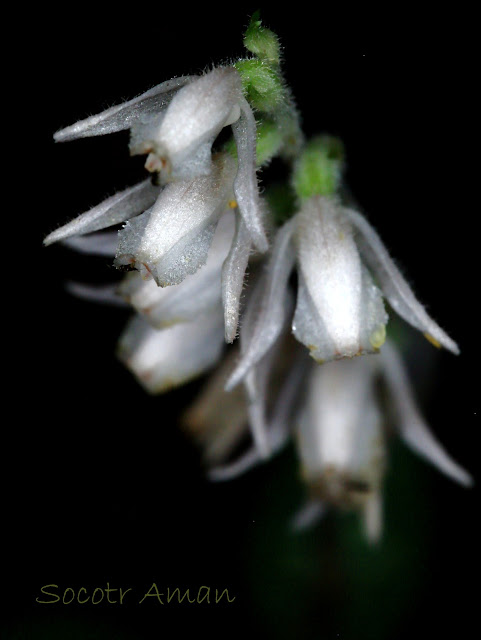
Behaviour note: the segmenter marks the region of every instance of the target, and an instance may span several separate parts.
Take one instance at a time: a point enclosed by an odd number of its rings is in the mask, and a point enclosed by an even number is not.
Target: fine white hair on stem
[[[396,412],[396,426],[400,433],[401,437],[412,450],[423,457],[445,474],[466,487],[472,486],[473,481],[470,475],[452,459],[431,432],[418,410],[408,378],[402,361],[396,348],[387,340],[381,349],[381,362],[393,405]]]
[[[241,112],[240,118],[232,124],[232,128],[237,149],[238,161],[238,169],[234,184],[234,193],[242,216],[252,238],[254,245],[263,254],[268,248],[268,243],[263,224],[263,214],[259,196],[256,172],[256,124],[254,115],[248,102],[244,97],[240,97],[238,104]]]
[[[422,304],[418,301],[410,287],[394,263],[377,233],[362,215],[353,209],[344,208],[344,213],[357,232],[358,245],[365,261],[372,270],[392,308],[407,322],[455,354],[459,354],[459,347],[428,314]]]
[[[153,185],[149,178],[108,198],[88,211],[80,215],[70,222],[51,233],[44,239],[44,244],[48,245],[75,235],[82,235],[103,229],[123,222],[140,214],[153,205],[160,192],[160,187]]]
[[[192,81],[194,77],[190,76],[183,76],[163,82],[137,97],[131,100],[112,107],[100,113],[82,120],[55,133],[53,138],[57,142],[71,141],[78,138],[105,135],[127,129],[141,117],[156,114],[166,108],[178,89]]]

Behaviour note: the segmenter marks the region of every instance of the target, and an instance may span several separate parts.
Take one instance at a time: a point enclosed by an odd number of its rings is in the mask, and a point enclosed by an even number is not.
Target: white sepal
[[[149,178],[138,184],[110,197],[87,212],[80,215],[70,222],[51,233],[45,239],[43,244],[47,245],[77,235],[82,235],[103,229],[125,221],[140,214],[151,206],[157,198],[160,192],[160,187],[154,186]]]
[[[242,216],[256,248],[262,253],[266,252],[268,248],[268,242],[264,227],[264,213],[259,195],[256,171],[256,122],[249,104],[245,98],[240,96],[239,103],[241,117],[234,123],[232,127],[237,149],[238,161],[238,169],[234,184],[234,192],[239,207],[239,211]]]
[[[100,113],[80,121],[55,133],[54,138],[56,142],[70,141],[79,138],[109,134],[130,128],[140,117],[157,113],[165,108],[178,90],[192,80],[189,75],[169,80],[158,85],[131,100],[110,108]]]
[[[459,354],[459,347],[428,314],[422,304],[418,301],[410,287],[394,263],[377,233],[362,215],[353,209],[344,209],[344,213],[358,233],[358,244],[363,257],[377,279],[385,296],[394,310],[405,320],[430,338],[455,354]]]
[[[401,437],[412,450],[423,457],[445,474],[466,487],[472,486],[473,481],[470,475],[452,459],[432,433],[418,410],[410,383],[400,356],[391,341],[386,341],[381,350],[380,361],[383,367],[383,371],[390,393],[390,398],[395,410],[395,421]]]

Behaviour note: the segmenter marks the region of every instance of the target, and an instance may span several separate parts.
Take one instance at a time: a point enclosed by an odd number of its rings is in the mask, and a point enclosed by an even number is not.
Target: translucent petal
[[[245,273],[247,266],[251,249],[251,238],[243,219],[237,216],[236,223],[236,233],[229,252],[222,267],[222,297],[224,310],[225,328],[225,338],[227,343],[232,343],[236,337],[240,310],[240,301],[243,288]]]
[[[384,469],[385,446],[382,434],[380,411],[374,394],[374,374],[377,368],[377,356],[364,357],[327,363],[321,366],[313,365],[309,379],[308,392],[304,413],[300,421],[299,450],[304,478],[311,482],[323,481],[327,495],[333,500],[337,491],[339,500],[344,500],[350,492],[349,483],[353,482],[366,484],[366,493],[379,485]]]
[[[253,366],[263,357],[274,343],[282,330],[284,319],[283,309],[288,302],[288,294],[287,287],[290,274],[294,265],[295,257],[294,249],[291,243],[291,239],[294,228],[295,220],[291,219],[277,232],[272,251],[266,270],[257,286],[261,292],[256,299],[259,301],[254,310],[256,317],[249,343],[245,345],[244,352],[236,368],[230,377],[226,385],[226,390],[232,389],[242,380],[249,370]]]
[[[471,486],[473,481],[470,475],[459,465],[453,460],[434,436],[418,410],[410,383],[401,358],[395,347],[390,341],[386,341],[381,350],[381,360],[385,377],[390,391],[391,399],[395,409],[397,426],[402,438],[413,451],[426,459],[444,473],[464,486]]]
[[[210,175],[167,185],[160,195],[152,209],[126,224],[119,234],[119,246],[115,265],[133,264],[139,271],[145,271],[153,276],[159,286],[166,286],[180,283],[187,275],[193,273],[206,262],[209,249],[218,220],[225,209],[230,196],[235,169],[235,161],[229,156],[224,154],[217,157]]]
[[[387,321],[381,295],[363,266],[348,223],[344,219],[337,201],[326,197],[314,197],[304,203],[302,209],[297,215],[296,241],[298,253],[299,275],[299,286],[298,303],[293,325],[294,336],[308,347],[313,357],[320,362],[374,352],[382,341],[384,327]]]
[[[232,362],[235,355],[234,351],[230,351],[224,357],[221,363],[210,376],[193,404],[183,415],[182,424],[190,436],[202,447],[204,461],[210,465],[219,463],[230,455],[247,430],[247,410],[244,389],[240,386],[228,394],[224,390],[225,379],[232,367]]]
[[[114,257],[116,253],[118,242],[118,231],[113,232],[95,233],[90,235],[67,238],[61,243],[77,252],[99,256]]]
[[[129,324],[120,339],[118,347],[118,355],[120,359],[147,391],[154,394],[164,392],[185,383],[203,373],[215,365],[221,355],[224,343],[223,334],[223,319],[221,309],[209,315],[205,315],[191,323],[181,323],[166,329],[155,330],[139,316],[135,316]]]
[[[262,253],[268,250],[268,242],[263,223],[264,213],[259,196],[256,172],[256,124],[254,116],[247,100],[241,96],[238,103],[241,111],[241,117],[232,126],[234,136],[237,148],[238,162],[238,169],[234,185],[234,191],[239,210],[248,229],[255,247]]]
[[[76,297],[92,302],[96,302],[121,307],[126,307],[128,306],[125,301],[121,298],[117,292],[117,284],[97,285],[90,285],[74,282],[66,282],[66,289],[68,292]]]
[[[80,121],[55,133],[54,138],[56,142],[70,141],[77,138],[104,135],[127,129],[140,117],[156,113],[166,107],[180,88],[192,81],[193,77],[185,76],[163,82],[137,97],[131,100],[110,108],[98,114]]]
[[[267,458],[272,453],[267,432],[266,416],[269,392],[271,391],[268,386],[271,378],[273,369],[277,363],[277,357],[281,348],[280,339],[284,330],[288,325],[288,320],[291,316],[293,304],[292,297],[288,294],[286,302],[280,310],[282,326],[277,338],[265,355],[260,359],[258,363],[249,370],[244,379],[245,386],[248,402],[249,425],[257,448],[262,458]],[[264,286],[255,287],[243,320],[240,341],[242,355],[250,343],[256,328],[257,310],[262,302],[262,297],[264,293]]]
[[[358,244],[364,260],[372,270],[380,285],[384,294],[392,307],[402,318],[425,334],[430,338],[455,354],[459,354],[459,349],[455,342],[447,335],[427,313],[425,309],[416,298],[412,290],[392,260],[377,233],[362,215],[351,209],[344,209],[345,214],[358,233]]]
[[[249,426],[254,439],[255,447],[262,459],[268,458],[271,453],[271,449],[267,432],[266,417],[268,386],[268,380],[275,354],[272,346],[271,349],[261,360],[258,364],[250,369],[244,380],[248,401]]]
[[[286,444],[290,435],[289,430],[293,405],[303,378],[302,372],[305,368],[305,362],[303,358],[297,358],[288,374],[277,395],[272,415],[266,428],[267,444],[270,456],[276,455]],[[209,478],[214,481],[225,481],[236,477],[265,461],[265,456],[256,444],[234,462],[212,468],[209,472]]]
[[[109,198],[90,210],[48,235],[43,244],[48,245],[75,235],[81,235],[100,230],[125,221],[138,215],[144,211],[154,203],[160,192],[160,187],[152,185],[151,180],[148,179]]]

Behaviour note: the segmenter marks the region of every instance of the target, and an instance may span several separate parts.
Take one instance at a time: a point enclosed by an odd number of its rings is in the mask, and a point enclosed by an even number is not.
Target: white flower
[[[211,174],[168,184],[162,191],[153,206],[142,214],[127,222],[119,234],[119,243],[114,264],[118,266],[127,265],[133,266],[148,278],[153,277],[157,284],[162,287],[178,284],[189,274],[195,273],[206,262],[209,249],[219,218],[228,209],[233,197],[232,189],[236,168],[235,160],[227,154],[219,154],[215,159]]]
[[[310,353],[318,363],[378,351],[384,341],[387,318],[382,301],[383,296],[403,319],[421,331],[437,346],[443,346],[456,354],[460,351],[453,340],[430,318],[393,262],[377,234],[361,214],[342,206],[335,198],[315,196],[303,203],[301,210],[280,228],[275,239],[265,276],[263,300],[249,344],[225,387],[230,390],[243,379],[253,365],[260,360],[273,344],[281,329],[280,313],[291,272],[297,265],[298,287],[296,308],[292,324],[292,330],[296,338],[308,347]],[[375,285],[364,263],[370,268],[380,287]]]
[[[178,323],[168,328],[156,330],[139,315],[134,316],[127,326],[119,340],[118,349],[119,358],[148,392],[155,394],[164,392],[187,382],[200,375],[215,365],[221,356],[224,343],[222,327],[222,310],[218,308],[209,313],[203,314],[194,321]]]
[[[234,67],[220,67],[202,76],[177,78],[163,83],[134,99],[79,122],[56,133],[55,140],[62,141],[110,133],[131,128],[131,153],[149,153],[146,165],[149,170],[159,172],[164,181],[177,181],[209,175],[212,171],[211,146],[223,127],[231,125],[236,143],[238,160],[233,183],[234,196],[240,212],[254,244],[259,251],[265,251],[268,245],[263,224],[257,185],[255,156],[256,138],[256,123],[251,109],[243,94],[240,76]],[[116,202],[108,202],[83,215],[76,224],[64,227],[46,238],[46,245],[74,233],[85,233],[127,220],[149,207],[143,201],[136,204],[134,194],[128,190],[121,195],[123,202],[132,200],[131,210],[121,214]],[[148,187],[144,182],[134,188],[143,196]],[[112,222],[111,204],[116,206]]]
[[[231,209],[223,214],[215,225],[215,231],[205,264],[194,273],[187,275],[179,284],[160,288],[153,279],[143,279],[139,271],[129,272],[120,284],[90,286],[71,282],[68,287],[73,294],[88,300],[118,305],[129,304],[155,328],[165,328],[177,323],[194,321],[200,315],[224,308],[226,332],[230,331],[231,342],[235,336],[245,268],[249,255],[250,244],[242,233],[245,228],[241,221],[236,217]],[[117,251],[117,232],[101,232],[84,236],[65,239],[64,244],[77,251],[93,255],[114,256]]]
[[[298,450],[301,462],[303,479],[309,484],[312,499],[330,505],[355,508],[361,511],[368,540],[375,541],[380,537],[382,525],[382,482],[386,464],[386,426],[382,416],[381,405],[376,393],[376,381],[379,376],[384,380],[388,396],[387,405],[393,409],[393,422],[397,433],[412,450],[426,459],[452,479],[467,487],[472,486],[472,477],[453,460],[433,435],[418,410],[401,358],[391,342],[387,340],[381,349],[379,358],[373,357],[359,358],[329,363],[320,367],[313,366],[309,381],[307,403],[298,423]]]
[[[301,464],[302,476],[309,488],[310,499],[293,520],[294,528],[299,529],[310,524],[325,512],[326,507],[354,508],[362,513],[367,538],[373,542],[380,537],[382,525],[382,488],[386,465],[386,453],[388,442],[388,431],[381,407],[386,406],[379,396],[378,378],[384,380],[388,405],[392,410],[394,426],[398,435],[414,452],[423,457],[452,479],[467,487],[472,485],[472,478],[447,453],[431,432],[418,410],[404,366],[396,349],[390,341],[386,341],[377,357],[367,357],[340,360],[319,366],[301,359],[297,361],[297,371],[295,377],[292,370],[288,379],[293,395],[281,388],[277,403],[283,403],[282,409],[266,427],[266,436],[272,453],[276,453],[294,435]],[[225,480],[233,478],[262,462],[262,454],[255,445],[242,456],[229,464],[213,466],[209,475],[213,480]],[[292,415],[296,400],[300,407],[294,420],[286,418]],[[302,383],[302,374],[308,375],[307,384]],[[299,399],[299,389],[304,390]]]

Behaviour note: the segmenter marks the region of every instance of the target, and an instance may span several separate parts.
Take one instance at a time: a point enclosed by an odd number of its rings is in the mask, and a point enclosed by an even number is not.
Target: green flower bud
[[[301,153],[294,168],[292,184],[297,195],[302,201],[316,195],[328,196],[336,193],[340,185],[343,166],[344,149],[342,143],[339,139],[328,136],[319,136],[308,142]]]
[[[267,64],[260,60],[253,58],[236,61],[235,66],[241,77],[246,96],[251,106],[258,110],[270,113],[275,112],[285,97],[285,90],[281,79],[278,73]]]
[[[249,26],[246,31],[244,38],[244,46],[259,58],[264,60],[272,64],[279,64],[280,58],[280,46],[278,38],[275,33],[268,29],[261,26],[261,22],[258,11],[252,17]]]

